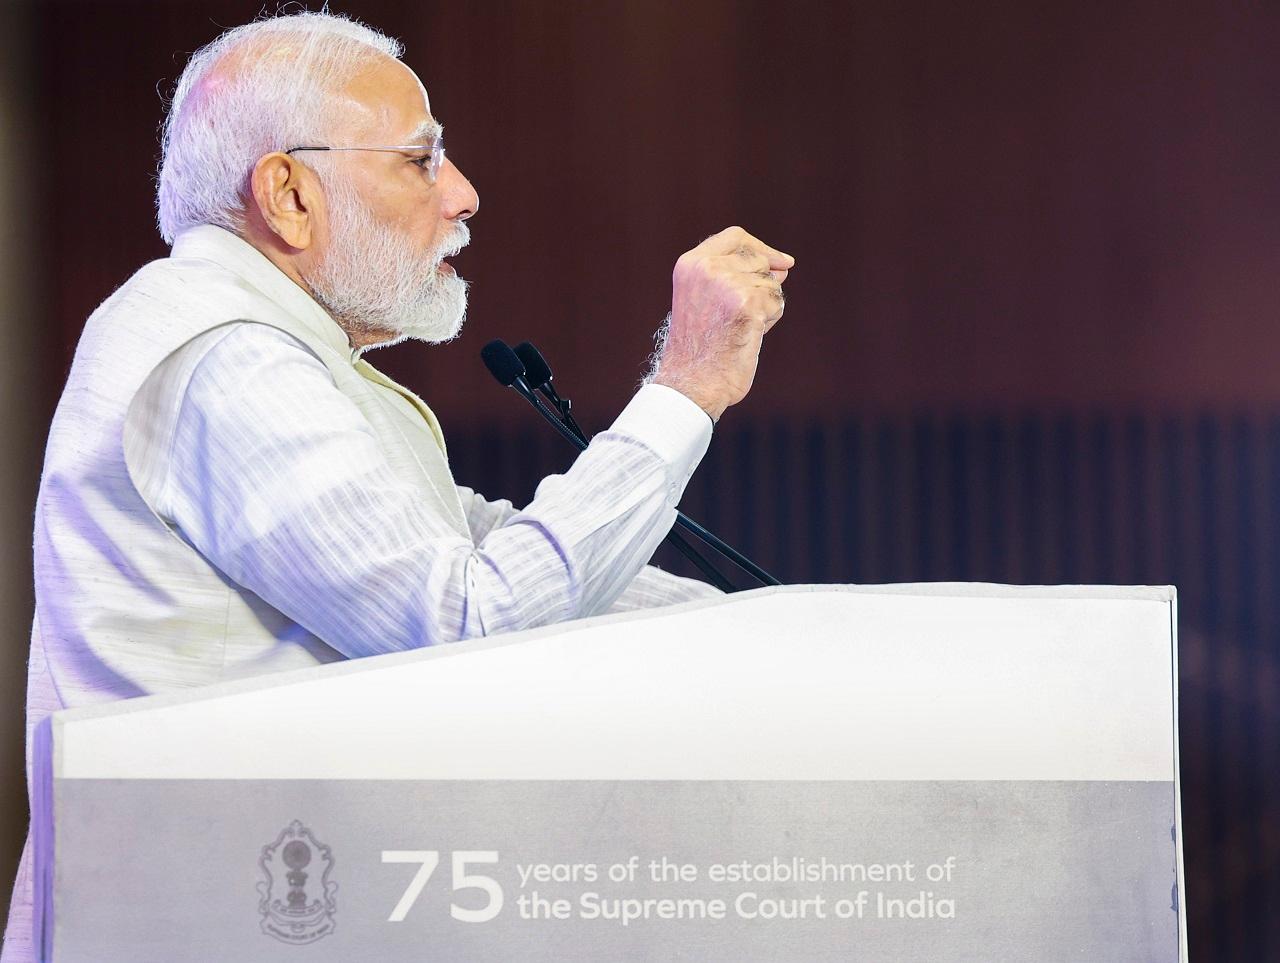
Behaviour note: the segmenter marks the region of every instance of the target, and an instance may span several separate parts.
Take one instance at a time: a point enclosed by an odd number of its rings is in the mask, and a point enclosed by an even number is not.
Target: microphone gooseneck
[[[572,430],[545,405],[527,381],[528,373],[527,366],[520,356],[501,340],[493,340],[481,350],[482,359],[493,376],[505,387],[513,387],[532,404],[542,417],[580,451],[587,447],[588,441],[579,431]],[[676,523],[718,551],[731,561],[765,585],[781,585],[781,582],[704,527],[681,512],[677,511]],[[722,591],[731,592],[738,590],[687,543],[673,532],[668,534],[668,539]],[[526,352],[531,358],[534,353],[541,362],[541,368],[535,363],[535,375],[540,375],[545,367],[549,381],[550,370],[545,361],[533,346],[525,343],[532,352]]]

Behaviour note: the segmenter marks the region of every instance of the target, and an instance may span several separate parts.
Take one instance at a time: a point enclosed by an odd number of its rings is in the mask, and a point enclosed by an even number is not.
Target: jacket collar
[[[348,335],[319,304],[252,245],[223,228],[210,225],[201,225],[186,230],[175,239],[169,258],[206,260],[231,272],[304,324],[317,338],[344,356],[351,357],[352,351]]]

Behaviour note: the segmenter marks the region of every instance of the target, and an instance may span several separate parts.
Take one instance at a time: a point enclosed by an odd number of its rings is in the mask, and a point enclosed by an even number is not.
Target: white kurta
[[[674,519],[674,507],[710,440],[711,422],[688,398],[660,386],[643,387],[610,429],[597,436],[566,474],[547,478],[522,512],[453,485],[435,417],[420,400],[351,352],[343,332],[313,300],[248,244],[217,228],[201,227],[180,236],[170,258],[143,268],[89,318],[51,430],[35,523],[36,613],[29,670],[28,730],[53,710],[353,657],[514,630],[621,609],[683,601],[715,589],[643,567]],[[31,959],[30,853],[23,852],[2,963]]]

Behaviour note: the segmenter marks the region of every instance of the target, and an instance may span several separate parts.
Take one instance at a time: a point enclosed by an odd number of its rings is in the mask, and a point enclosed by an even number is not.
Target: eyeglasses
[[[431,144],[358,147],[300,146],[288,149],[283,153],[290,154],[301,151],[364,151],[408,153],[415,152],[426,152],[422,157],[413,159],[413,163],[426,171],[429,181],[434,185],[445,157],[445,148],[442,140],[437,140]]]

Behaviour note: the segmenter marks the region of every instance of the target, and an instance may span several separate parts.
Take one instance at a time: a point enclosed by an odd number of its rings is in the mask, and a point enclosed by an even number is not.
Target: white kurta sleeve
[[[347,656],[358,656],[531,627],[606,612],[636,577],[674,521],[676,504],[710,440],[711,420],[683,395],[658,385],[643,387],[609,430],[599,434],[566,473],[545,478],[524,510],[464,497],[476,540],[462,537],[425,505],[414,489],[394,476],[358,408],[337,389],[322,362],[286,334],[258,325],[235,326],[202,356],[180,401],[159,507],[196,549],[229,577]]]
[[[678,576],[647,564],[636,576],[607,611],[613,613],[678,604],[696,599],[714,597],[723,594],[718,588],[696,579]],[[518,512],[509,500],[490,501],[469,488],[459,486],[459,494],[473,538],[476,542],[482,541],[489,532]]]

